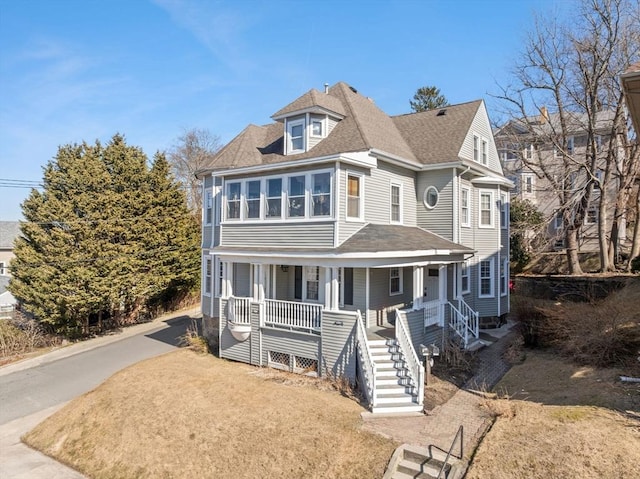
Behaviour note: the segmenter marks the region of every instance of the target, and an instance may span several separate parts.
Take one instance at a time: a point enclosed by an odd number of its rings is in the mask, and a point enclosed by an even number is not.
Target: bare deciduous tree
[[[199,220],[202,203],[202,198],[200,182],[195,176],[195,172],[204,167],[210,166],[216,153],[220,150],[222,145],[219,137],[204,129],[195,128],[184,132],[169,151],[168,156],[174,174],[177,180],[181,182],[186,189],[187,201],[190,210]]]
[[[640,164],[637,147],[632,145],[619,76],[629,65],[637,61],[640,53],[640,26],[637,3],[630,0],[581,0],[570,25],[561,25],[553,14],[537,18],[533,30],[528,37],[522,55],[513,70],[514,84],[502,87],[497,97],[502,100],[509,120],[502,133],[510,131],[519,138],[526,137],[531,145],[536,154],[518,152],[521,162],[540,178],[557,204],[554,214],[561,214],[569,273],[582,274],[578,253],[581,233],[590,206],[597,202],[599,207],[598,226],[601,270],[613,270],[619,233],[625,228],[624,219],[628,214],[632,188],[638,179]],[[573,140],[578,131],[584,141],[579,154]]]

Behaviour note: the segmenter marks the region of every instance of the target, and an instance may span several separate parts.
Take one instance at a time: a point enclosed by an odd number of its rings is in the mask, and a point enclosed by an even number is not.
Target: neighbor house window
[[[481,260],[478,266],[479,270],[479,297],[494,297],[493,284],[493,260]]]
[[[493,213],[493,192],[487,191],[480,191],[479,196],[480,199],[479,204],[479,228],[489,228],[494,226]]]
[[[227,183],[227,219],[240,219],[241,207],[241,182],[234,182],[232,183]]]
[[[312,186],[312,216],[331,216],[331,175],[328,171],[324,173],[313,174],[311,178]]]
[[[566,150],[569,155],[572,155],[574,151],[574,138],[575,137],[571,136],[567,138],[567,143]]]
[[[475,162],[479,162],[479,146],[480,138],[474,134],[473,139],[473,159]]]
[[[461,188],[461,225],[466,227],[470,226],[470,188]]]
[[[507,195],[505,194],[501,194],[500,197],[500,222],[502,230],[507,228],[508,218],[508,210]]]
[[[587,210],[587,214],[585,219],[585,223],[588,224],[597,224],[598,220],[598,209],[596,208],[590,208]]]
[[[563,215],[562,211],[558,211],[555,215],[555,225],[554,225],[556,230],[561,230],[563,226]]]
[[[505,257],[502,262],[500,266],[500,286],[501,296],[505,296],[507,293],[507,275],[508,261]]]
[[[288,200],[288,217],[305,217],[305,206],[306,184],[304,175],[299,176],[295,176],[289,177]]]
[[[319,267],[305,267],[306,300],[318,301],[319,297]]]
[[[482,163],[483,165],[487,165],[488,161],[488,143],[487,141],[483,139],[481,143],[482,149]]]
[[[211,293],[212,279],[212,258],[210,257],[206,257],[205,260],[205,286],[204,290],[206,295],[210,295]]]
[[[402,277],[401,272],[401,268],[397,267],[393,267],[395,268],[390,268],[390,278],[389,276],[390,285],[389,290],[391,295],[401,294],[403,290]]]
[[[7,273],[6,268],[6,264],[4,262],[0,262],[0,275],[6,275]]]
[[[362,198],[361,177],[350,173],[347,177],[347,218],[354,218],[361,219],[362,215]]]
[[[461,263],[461,294],[469,293],[470,291],[469,265],[467,261]]]
[[[305,124],[304,120],[298,120],[294,121],[287,122],[288,128],[288,153],[296,153],[304,151],[304,134]]]
[[[216,295],[217,297],[222,296],[223,287],[224,275],[224,263],[219,259],[218,258],[217,279],[217,288]]]
[[[260,218],[261,212],[261,180],[253,180],[246,183],[246,217],[251,219],[255,219]]]
[[[402,222],[401,213],[401,185],[395,184],[391,184],[391,196],[390,200],[391,206],[391,222],[398,223]]]
[[[266,218],[281,218],[282,214],[282,178],[272,178],[267,180],[266,185]]]
[[[205,224],[208,225],[212,224],[213,218],[213,196],[212,191],[208,190],[207,189],[205,197]]]
[[[523,174],[522,178],[523,186],[523,192],[529,194],[533,193],[534,181],[534,176],[531,174]]]

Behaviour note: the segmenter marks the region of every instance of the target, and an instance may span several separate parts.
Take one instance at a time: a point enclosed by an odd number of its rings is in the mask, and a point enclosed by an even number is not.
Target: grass
[[[116,374],[96,389],[76,399],[25,436],[25,442],[94,479],[105,478],[176,478],[209,477],[257,478],[262,477],[294,478],[367,478],[382,477],[386,464],[397,444],[389,439],[361,430],[360,405],[336,391],[328,383],[227,361],[188,350],[178,351],[139,363]]]
[[[570,364],[563,358],[546,352],[528,350],[524,362],[513,367],[495,388],[504,399],[489,400],[484,404],[496,417],[496,421],[479,446],[467,475],[467,479],[496,478],[522,479],[554,478],[636,478],[640,458],[640,387],[636,384],[625,384],[618,381],[619,369],[603,369]]]

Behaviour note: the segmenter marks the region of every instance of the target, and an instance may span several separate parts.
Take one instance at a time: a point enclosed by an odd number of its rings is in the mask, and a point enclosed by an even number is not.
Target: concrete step
[[[396,403],[392,403],[388,404],[382,403],[384,404],[379,404],[372,408],[372,413],[377,414],[403,414],[423,411],[423,407],[415,403],[410,404]]]
[[[423,457],[422,460],[402,459],[399,464],[396,471],[402,473],[407,474],[411,477],[419,479],[427,479],[436,478],[442,466],[441,462]],[[446,474],[450,468],[450,466],[446,466],[444,476],[446,479]]]
[[[410,393],[382,394],[381,394],[378,391],[376,394],[378,404],[385,404],[383,405],[392,404],[396,404],[403,403],[411,405],[417,403],[416,399],[414,395]]]

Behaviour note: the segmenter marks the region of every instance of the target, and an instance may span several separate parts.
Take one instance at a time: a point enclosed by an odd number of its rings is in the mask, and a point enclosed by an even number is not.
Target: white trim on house
[[[460,190],[461,193],[460,198],[460,225],[467,228],[471,227],[471,188],[466,186],[462,186]],[[466,192],[466,207],[465,204],[464,197]]]
[[[394,296],[403,294],[403,268],[396,266],[389,268],[389,296]],[[394,280],[397,280],[398,284],[397,285],[397,289],[394,289]]]
[[[390,184],[390,224],[403,224],[403,184],[395,181],[391,181]],[[397,189],[397,204],[394,204],[394,189]],[[394,219],[394,207],[397,208],[397,219]]]
[[[213,264],[213,258],[209,255],[205,255],[203,265],[203,276],[205,285],[203,293],[205,296],[210,297],[212,293],[212,286]]]
[[[285,119],[286,126],[285,133],[285,155],[301,153],[306,151],[306,147],[308,143],[306,136],[306,118],[297,118],[295,119]],[[302,128],[301,129],[300,135],[294,135],[294,128],[298,127]],[[300,147],[296,147],[295,142],[301,142]]]
[[[460,273],[460,295],[469,294],[471,291],[471,284],[470,265],[468,260],[461,262],[459,267]],[[466,288],[464,280],[466,277]]]
[[[495,280],[494,263],[493,258],[484,258],[479,261],[477,265],[478,271],[478,298],[495,298]],[[483,281],[489,281],[487,283],[490,287],[490,291],[483,294]],[[488,263],[489,267],[488,276],[484,273],[487,273],[486,269],[483,265],[483,263]]]
[[[500,277],[499,282],[500,280],[500,296],[503,297],[508,294],[508,277],[509,263],[508,258],[503,258],[501,264]]]

